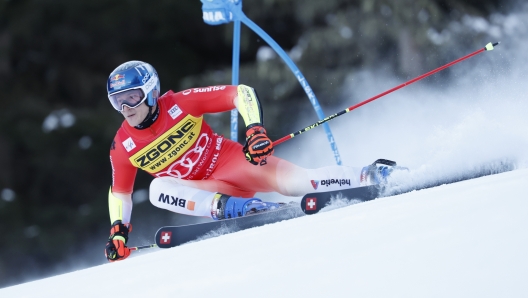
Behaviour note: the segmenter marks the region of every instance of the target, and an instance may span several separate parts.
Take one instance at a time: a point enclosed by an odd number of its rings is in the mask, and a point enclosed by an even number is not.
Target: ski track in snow
[[[136,252],[126,261],[106,264],[12,287],[0,289],[0,297],[61,297],[69,294],[78,297],[104,297],[117,291],[122,297],[203,297],[212,295],[216,297],[459,297],[526,297],[528,270],[528,235],[525,230],[528,225],[528,169],[522,169],[375,200],[309,216],[294,219],[187,244],[171,249],[152,249],[151,253]]]

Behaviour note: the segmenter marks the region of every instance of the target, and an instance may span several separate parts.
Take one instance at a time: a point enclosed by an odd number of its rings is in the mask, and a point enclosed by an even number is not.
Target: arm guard
[[[259,126],[263,126],[263,116],[262,109],[259,102],[258,97],[254,89],[248,86],[244,85],[239,85],[237,89],[238,95],[237,108],[243,119],[247,129],[257,125]]]
[[[110,188],[108,196],[109,212],[111,224],[114,224],[117,220],[125,223],[129,223],[132,209],[132,205],[128,202],[124,202],[112,194],[112,189]]]

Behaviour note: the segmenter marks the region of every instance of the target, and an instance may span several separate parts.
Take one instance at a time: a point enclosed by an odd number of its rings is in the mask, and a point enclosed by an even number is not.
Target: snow
[[[526,251],[528,244],[528,168],[512,171],[366,202],[261,227],[208,239],[165,250],[152,249],[150,253],[136,252],[127,260],[98,266],[7,288],[0,289],[0,297],[59,297],[69,294],[79,297],[107,297],[112,293],[124,297],[203,297],[207,296],[222,297],[349,297],[525,297],[528,289],[528,257]]]
[[[494,33],[481,44],[499,39],[502,43],[494,51],[481,54],[448,69],[452,80],[448,82],[436,75],[404,88],[329,122],[344,164],[352,166],[364,166],[379,158],[391,159],[411,169],[410,174],[395,182],[418,185],[475,172],[513,171],[339,208],[332,206],[321,213],[196,242],[167,250],[155,249],[135,253],[123,262],[109,263],[1,289],[0,297],[107,297],[111,295],[122,297],[154,296],[159,297],[271,297],[524,297],[528,296],[528,152],[528,101],[527,68],[528,4],[507,15],[495,14],[488,23],[478,19],[465,19],[477,29],[486,27]],[[382,64],[379,68],[351,72],[343,87],[343,103],[336,107],[324,107],[325,113],[331,114],[403,83],[407,79],[393,77]],[[323,130],[314,129],[277,148],[277,155],[309,168],[335,164]],[[442,45],[457,32],[447,28],[440,32],[432,31],[428,34],[439,44],[438,50],[425,55],[442,55],[449,62],[447,47]],[[51,130],[71,124],[58,111],[43,123],[43,130]],[[314,116],[310,119],[302,118],[292,132],[316,121]],[[1,190],[0,197],[8,202],[15,194],[8,188]],[[261,194],[264,200],[285,201],[275,194]],[[291,53],[294,60],[302,55],[302,42]],[[137,191],[134,199],[145,200],[145,193]],[[478,49],[460,50],[460,57]],[[89,147],[88,142],[80,140],[79,147]],[[98,241],[99,253],[103,259],[103,248]],[[30,229],[25,233],[39,233]]]

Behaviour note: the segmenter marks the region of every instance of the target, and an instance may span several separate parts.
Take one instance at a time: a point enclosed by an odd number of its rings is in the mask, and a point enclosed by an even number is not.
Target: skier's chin
[[[125,118],[129,125],[133,127],[141,123],[141,121],[140,121],[137,113],[132,114],[127,116],[125,116]]]

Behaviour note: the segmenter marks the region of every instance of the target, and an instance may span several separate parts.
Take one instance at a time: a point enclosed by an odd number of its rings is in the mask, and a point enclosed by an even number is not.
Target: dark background
[[[107,204],[107,194],[111,179],[109,148],[114,135],[123,119],[108,103],[105,87],[107,76],[118,65],[129,60],[147,61],[156,68],[160,76],[162,92],[231,82],[232,25],[208,26],[202,20],[201,3],[197,0],[178,1],[100,0],[81,1],[61,0],[7,0],[0,2],[0,185],[0,287],[6,286],[106,262],[103,252],[110,226]],[[243,2],[246,15],[262,28],[287,51],[302,52],[296,63],[310,83],[325,110],[343,109],[340,86],[348,73],[364,68],[384,67],[389,72],[403,79],[409,79],[446,63],[462,54],[460,48],[478,48],[488,42],[486,34],[463,29],[440,44],[434,43],[430,37],[453,22],[461,22],[467,16],[487,18],[492,12],[507,10],[506,0],[352,0],[247,0]],[[263,103],[268,131],[273,141],[299,128],[293,115],[314,115],[305,121],[307,125],[317,120],[298,82],[280,59],[257,60],[257,51],[266,44],[244,25],[242,30],[240,82],[256,88]],[[152,207],[138,191],[132,221],[134,229],[131,245],[147,244],[160,225],[183,222],[189,219]],[[215,130],[229,136],[229,115],[207,117]],[[146,190],[152,177],[139,173],[135,190]],[[449,77],[449,71],[445,71],[436,80]]]

